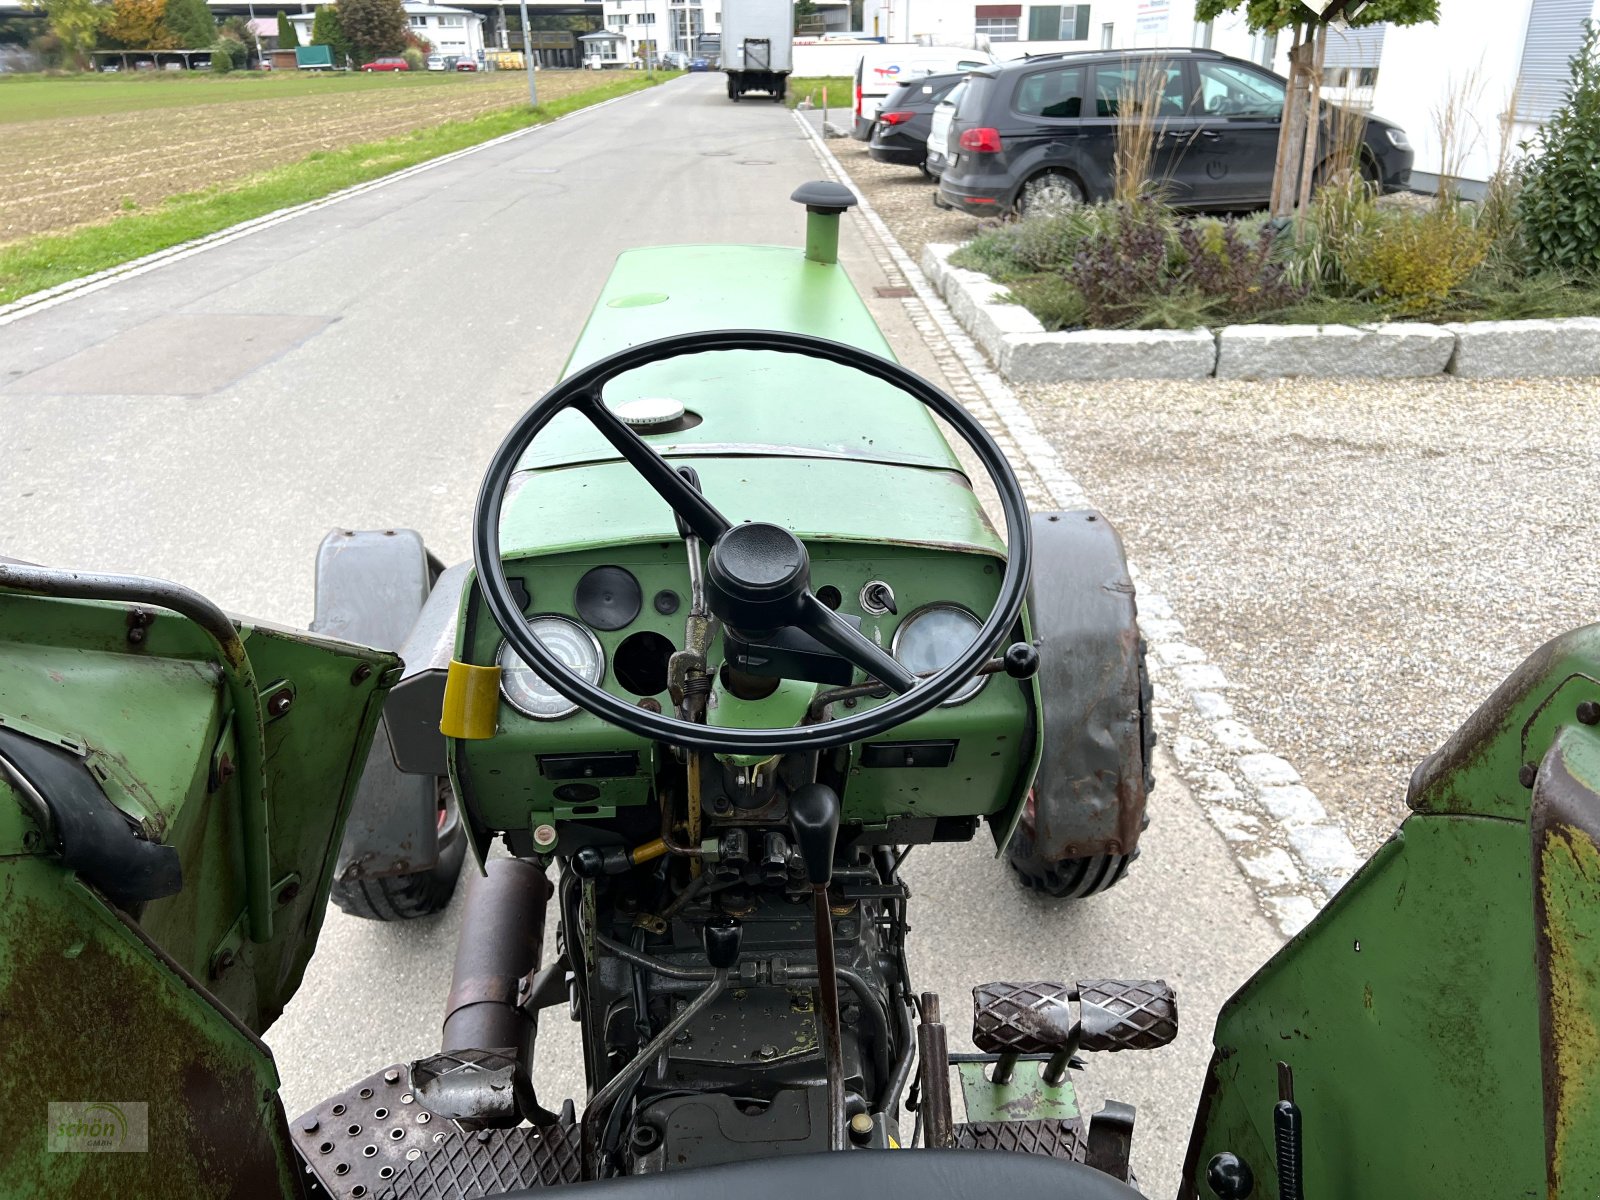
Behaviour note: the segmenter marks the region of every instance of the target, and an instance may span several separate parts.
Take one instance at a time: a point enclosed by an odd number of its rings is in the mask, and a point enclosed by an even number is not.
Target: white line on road
[[[0,307],[0,327],[32,314],[228,243],[315,211],[367,193],[499,145],[550,128],[565,121],[650,92],[652,87],[580,108],[549,121],[527,127],[330,194],[318,199],[275,211],[210,234],[23,297]]]
[[[1165,595],[1139,590],[1139,627],[1149,647],[1149,664],[1159,713],[1164,698],[1181,697],[1210,734],[1209,740],[1183,734],[1173,737],[1171,748],[1181,774],[1230,849],[1266,911],[1286,936],[1297,934],[1362,861],[1345,831],[1334,821],[1288,761],[1270,753],[1235,716],[1224,693],[1239,690],[1200,649],[1182,640],[1184,631]],[[987,407],[1003,428],[1002,449],[1009,441],[1025,460],[1047,500],[1060,510],[1087,506],[1091,502],[1014,393],[996,373],[805,116],[797,110],[793,115],[810,140],[825,170],[855,193],[868,242],[877,244],[880,265],[895,283],[904,283],[915,293],[902,301],[941,367],[959,372],[952,380],[959,399],[981,417]],[[960,371],[970,378],[972,387],[961,386]],[[1172,721],[1159,721],[1170,735]],[[950,350],[941,354],[940,339]]]

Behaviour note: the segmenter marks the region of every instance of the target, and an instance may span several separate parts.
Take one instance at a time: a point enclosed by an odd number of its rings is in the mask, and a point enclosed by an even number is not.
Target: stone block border
[[[1295,377],[1413,378],[1452,374],[1460,376],[1518,378],[1600,375],[1600,317],[1455,323],[1394,322],[1360,327],[1344,325],[1232,325],[1219,330],[1161,331],[1078,331],[1049,334],[1028,310],[1005,299],[1007,289],[984,274],[952,266],[948,259],[958,246],[927,244],[920,266],[932,286],[1005,379],[1016,384],[1119,379],[1261,379]]]

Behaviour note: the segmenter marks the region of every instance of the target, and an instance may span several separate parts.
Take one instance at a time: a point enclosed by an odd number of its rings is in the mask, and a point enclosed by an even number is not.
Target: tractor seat
[[[906,1151],[847,1151],[787,1156],[686,1170],[567,1185],[575,1200],[746,1200],[818,1200],[968,1200],[985,1195],[1030,1200],[1142,1200],[1140,1193],[1107,1175],[1083,1165],[1024,1153],[917,1149]],[[500,1200],[539,1200],[554,1189],[545,1188],[504,1194]]]

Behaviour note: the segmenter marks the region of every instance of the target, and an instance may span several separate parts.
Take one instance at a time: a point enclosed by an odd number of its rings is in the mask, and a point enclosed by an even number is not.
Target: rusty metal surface
[[[1130,855],[1137,846],[1145,816],[1153,738],[1141,678],[1142,645],[1138,633],[1134,590],[1120,539],[1112,524],[1092,508],[1032,516],[1036,560],[1028,599],[1032,633],[1041,650],[1039,681],[1045,733],[1039,773],[1017,837],[1028,839],[1028,854],[1044,862],[1100,855]]]
[[[406,1068],[398,1063],[377,1072],[317,1105],[292,1123],[291,1132],[296,1148],[319,1184],[336,1200],[463,1200],[510,1190],[579,1180],[576,1125],[464,1133],[424,1110],[409,1086]]]
[[[0,1192],[8,1196],[163,1197],[238,1200],[300,1196],[299,1174],[275,1092],[277,1080],[270,1054],[254,1035],[225,1012],[205,988],[148,940],[136,925],[53,864],[38,858],[0,861],[0,1102]],[[47,1148],[47,1101],[138,1103],[148,1107],[148,1151],[141,1153],[51,1153]]]
[[[1600,1195],[1600,742],[1589,731],[1574,729],[1559,738],[1540,766],[1530,812],[1535,956],[1537,965],[1547,1187],[1550,1197]]]
[[[983,1121],[957,1124],[954,1133],[954,1145],[956,1149],[1018,1152],[1080,1163],[1085,1162],[1087,1141],[1081,1120],[1073,1118],[1064,1120]]]
[[[1073,993],[1064,983],[1034,981],[1030,982],[992,982],[973,987],[974,1021],[972,1039],[979,1050],[989,1053],[1013,1052],[1027,1054],[1049,1053],[1067,1045],[1072,1036],[1073,1016],[1070,1003]]]
[[[1178,1034],[1178,1012],[1175,991],[1163,980],[1090,980],[1078,982],[1078,992],[1084,1051],[1152,1050],[1170,1044]]]

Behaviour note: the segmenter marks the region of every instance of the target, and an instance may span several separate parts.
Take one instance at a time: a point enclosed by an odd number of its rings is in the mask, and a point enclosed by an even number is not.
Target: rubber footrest
[[[1087,1140],[1080,1120],[1044,1120],[962,1123],[954,1126],[954,1141],[956,1149],[1017,1152],[1082,1163],[1086,1157]]]

